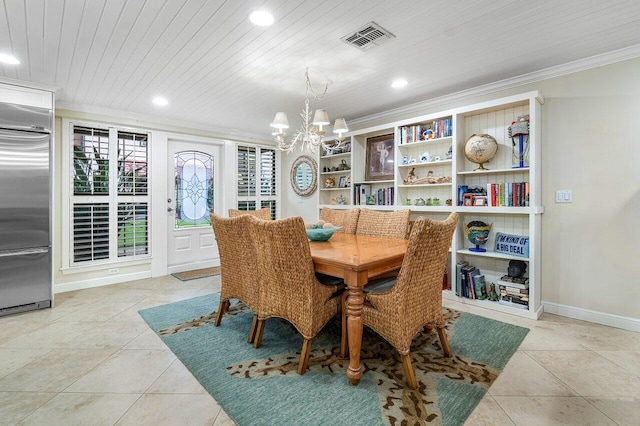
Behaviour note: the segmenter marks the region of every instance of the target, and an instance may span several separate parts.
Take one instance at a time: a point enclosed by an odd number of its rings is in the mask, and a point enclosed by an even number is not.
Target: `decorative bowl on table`
[[[307,228],[306,230],[307,236],[310,241],[328,241],[331,237],[340,227],[334,226],[335,227],[323,228]]]

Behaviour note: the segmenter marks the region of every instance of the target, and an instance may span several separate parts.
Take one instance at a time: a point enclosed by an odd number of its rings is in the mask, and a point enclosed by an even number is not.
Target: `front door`
[[[168,169],[174,172],[169,173],[168,186],[167,212],[169,216],[168,225],[168,273],[174,273],[219,265],[219,256],[209,216],[211,212],[220,213],[221,209],[220,178],[221,174],[220,147],[204,143],[170,140],[168,150]]]

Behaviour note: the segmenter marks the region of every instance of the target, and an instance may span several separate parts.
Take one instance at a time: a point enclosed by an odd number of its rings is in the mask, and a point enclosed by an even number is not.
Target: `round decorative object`
[[[464,154],[469,161],[479,164],[479,168],[475,169],[476,171],[487,170],[483,165],[484,163],[488,162],[494,158],[498,149],[498,144],[495,138],[487,134],[472,134],[465,143],[464,150]]]
[[[317,187],[317,164],[311,156],[302,155],[295,160],[291,168],[290,175],[290,180],[293,191],[298,195],[304,197],[312,195],[315,191]]]

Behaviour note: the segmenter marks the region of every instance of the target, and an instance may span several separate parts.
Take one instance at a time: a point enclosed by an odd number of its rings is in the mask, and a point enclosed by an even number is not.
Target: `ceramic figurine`
[[[405,165],[409,164],[409,159],[408,154],[405,154],[403,155],[402,164]]]
[[[498,295],[496,291],[495,284],[493,283],[491,283],[489,291],[488,298],[491,301],[498,301]]]
[[[420,158],[420,161],[424,163],[425,162],[429,162],[433,161],[433,154],[428,152],[426,152],[422,154]]]
[[[447,153],[446,154],[446,159],[452,159],[452,147],[451,145]]]

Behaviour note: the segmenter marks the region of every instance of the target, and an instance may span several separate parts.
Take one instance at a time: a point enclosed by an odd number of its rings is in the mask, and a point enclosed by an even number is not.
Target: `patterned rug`
[[[220,268],[218,265],[217,267],[213,267],[194,270],[177,273],[171,274],[173,276],[178,279],[182,281],[186,281],[201,278],[212,276],[220,274]]]
[[[406,388],[400,358],[396,351],[369,329],[364,330],[361,361],[364,374],[359,386],[351,386],[345,376],[348,360],[339,358],[340,328],[339,317],[331,321],[313,341],[308,370],[302,377],[295,372],[303,339],[290,324],[283,320],[271,319],[267,321],[261,347],[256,349],[246,342],[253,314],[244,304],[234,301],[219,327],[212,326],[220,295],[214,294],[138,311],[144,319],[238,425],[462,425],[500,373],[527,334],[528,329],[445,308],[449,340],[454,356],[450,358],[443,357],[437,333],[421,333],[414,339],[411,355],[418,385],[416,391]]]

